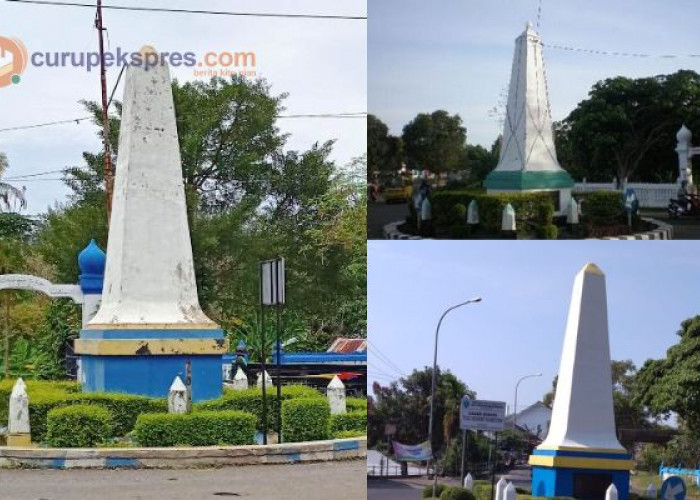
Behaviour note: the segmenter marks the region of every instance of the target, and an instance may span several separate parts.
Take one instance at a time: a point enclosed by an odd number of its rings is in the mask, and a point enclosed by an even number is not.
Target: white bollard
[[[645,496],[649,498],[654,498],[654,500],[657,496],[657,491],[653,483],[650,483],[646,490]]]
[[[502,500],[516,500],[517,496],[516,489],[512,482],[508,482],[508,483],[504,491]]]
[[[473,488],[473,479],[470,473],[467,473],[467,474],[464,479],[463,487],[471,492]]]
[[[572,197],[569,204],[567,212],[567,219],[566,217],[567,224],[575,225],[579,223],[579,208],[576,200]]]
[[[495,500],[502,500],[507,486],[507,482],[502,476],[496,484],[496,487]]]
[[[265,371],[264,374],[265,378],[265,382],[266,388],[271,387],[272,387],[273,383],[272,379],[269,375],[267,371]],[[257,380],[257,386],[258,388],[262,388],[262,383],[263,385],[262,378],[262,373],[258,373]]]
[[[240,367],[238,367],[232,383],[232,388],[235,390],[244,390],[248,389],[248,379],[246,375]]]
[[[616,486],[613,484],[611,484],[606,491],[605,498],[605,500],[618,500],[618,492]]]
[[[337,375],[335,375],[327,387],[327,397],[332,415],[339,414],[343,414],[347,412],[346,403],[346,390],[344,385]]]
[[[9,404],[9,414],[7,446],[27,446],[31,444],[31,436],[28,405],[29,401],[26,389],[26,385],[20,377],[14,385],[11,394]]]
[[[187,413],[187,388],[179,376],[176,376],[170,388],[168,396],[168,413],[183,414]]]
[[[479,216],[478,203],[474,199],[470,201],[468,206],[467,217],[467,224],[471,225],[475,225],[479,224]]]
[[[516,231],[516,219],[515,212],[513,208],[509,202],[504,208],[502,214],[502,231]]]

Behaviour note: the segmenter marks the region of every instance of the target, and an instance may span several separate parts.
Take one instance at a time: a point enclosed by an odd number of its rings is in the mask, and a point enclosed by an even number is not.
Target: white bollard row
[[[473,478],[470,473],[467,473],[467,474],[464,479],[463,486],[466,490],[472,491],[473,487]]]
[[[9,404],[9,414],[7,446],[27,446],[31,444],[31,436],[29,416],[29,401],[27,393],[27,388],[22,378],[18,378],[12,389]]]
[[[344,385],[337,375],[335,375],[327,387],[327,397],[332,415],[339,414],[343,414],[347,412],[346,401],[346,390]]]
[[[244,390],[248,389],[248,379],[246,375],[240,367],[238,367],[232,383],[232,388],[235,390]]]
[[[168,396],[168,413],[183,414],[187,413],[187,388],[179,376],[176,376],[170,388]]]

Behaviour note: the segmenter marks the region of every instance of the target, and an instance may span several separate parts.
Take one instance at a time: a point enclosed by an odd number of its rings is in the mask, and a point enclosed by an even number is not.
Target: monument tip
[[[152,54],[158,55],[158,53],[155,48],[149,45],[145,45],[140,49],[139,53],[143,55]]]
[[[597,274],[598,275],[604,276],[604,274],[602,271],[596,264],[592,263],[587,263],[582,270],[585,273]]]

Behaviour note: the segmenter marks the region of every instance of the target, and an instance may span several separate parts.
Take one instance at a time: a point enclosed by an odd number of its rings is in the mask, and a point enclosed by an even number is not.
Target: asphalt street
[[[0,500],[187,500],[236,498],[262,500],[296,499],[303,500],[362,500],[367,498],[366,483],[366,460],[312,464],[274,465],[231,467],[217,469],[153,470],[0,470]]]
[[[389,223],[401,220],[405,220],[409,213],[407,203],[399,203],[385,204],[382,200],[368,204],[368,216],[367,220],[368,228],[368,239],[383,239],[383,226]]]

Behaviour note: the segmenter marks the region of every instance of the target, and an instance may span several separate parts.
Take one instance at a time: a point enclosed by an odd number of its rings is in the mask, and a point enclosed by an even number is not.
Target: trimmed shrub
[[[472,490],[475,500],[491,500],[492,496],[492,488],[490,482],[486,482],[486,484],[482,483],[483,484],[477,484],[475,483]]]
[[[282,402],[282,435],[284,442],[293,442],[322,440],[330,438],[330,408],[328,403],[325,399],[317,398],[308,398],[304,399],[293,399]]]
[[[367,429],[367,411],[362,412],[359,411],[353,412],[342,414],[331,415],[331,433],[333,437],[336,437],[339,433],[347,431],[361,431],[366,433]]]
[[[108,410],[90,405],[74,405],[66,407],[53,409],[48,412],[46,423],[46,441],[49,446],[58,447],[91,447],[106,440],[111,436],[112,428],[112,416]]]
[[[335,434],[333,436],[334,439],[343,439],[350,438],[363,437],[367,435],[367,430],[348,430],[346,431],[342,431]]]
[[[582,219],[595,225],[609,224],[613,222],[618,222],[624,211],[624,204],[622,194],[616,191],[594,191],[596,192],[574,193],[573,196],[580,204],[582,213]]]
[[[113,435],[120,437],[124,436],[133,430],[136,422],[139,415],[145,413],[167,413],[167,401],[164,399],[155,399],[142,396],[119,393],[88,393],[80,395],[80,403],[93,404],[101,406],[109,410],[113,416]]]
[[[471,491],[461,487],[448,487],[442,492],[440,496],[440,500],[474,500],[474,496]]]
[[[351,397],[346,399],[346,408],[348,412],[362,411],[367,412],[367,399],[363,398],[355,398]]]
[[[554,239],[557,237],[557,229],[553,223],[554,209],[554,203],[551,193],[544,192],[522,193],[509,193],[487,194],[482,192],[463,190],[436,190],[431,198],[433,213],[433,220],[439,234],[448,232],[454,227],[455,219],[455,206],[460,204],[466,207],[472,200],[476,200],[479,208],[480,223],[479,228],[480,233],[484,235],[499,235],[501,231],[502,210],[509,202],[513,207],[516,213],[518,234],[527,237]]]
[[[424,486],[422,493],[422,498],[432,498],[433,486],[432,482],[431,484]],[[448,487],[443,484],[436,484],[436,493],[438,499],[444,490]]]
[[[193,405],[194,411],[214,411],[231,410],[242,411],[253,414],[257,417],[256,429],[262,430],[262,411],[263,405],[261,389],[251,388],[243,391],[226,390],[221,398]],[[304,398],[326,399],[321,393],[310,387],[298,385],[291,385],[282,387],[282,401]],[[276,389],[267,390],[268,430],[277,430],[277,413],[278,405]]]
[[[46,395],[52,396],[65,395],[79,393],[80,387],[77,383],[70,381],[52,381],[26,380],[28,394],[30,401],[35,397],[40,397]],[[9,401],[12,389],[16,381],[17,380],[4,380],[0,381],[0,422],[2,426],[8,421]]]
[[[189,446],[240,445],[254,444],[256,416],[238,411],[201,411],[196,413],[186,414],[169,414],[165,413],[143,414],[138,417],[134,430],[135,439],[141,446],[154,447]]]
[[[29,415],[31,431],[31,437],[33,442],[42,442],[46,438],[48,413],[52,410],[69,406],[79,403],[79,395],[67,394],[56,394],[44,393],[40,395],[35,394],[29,396]]]

